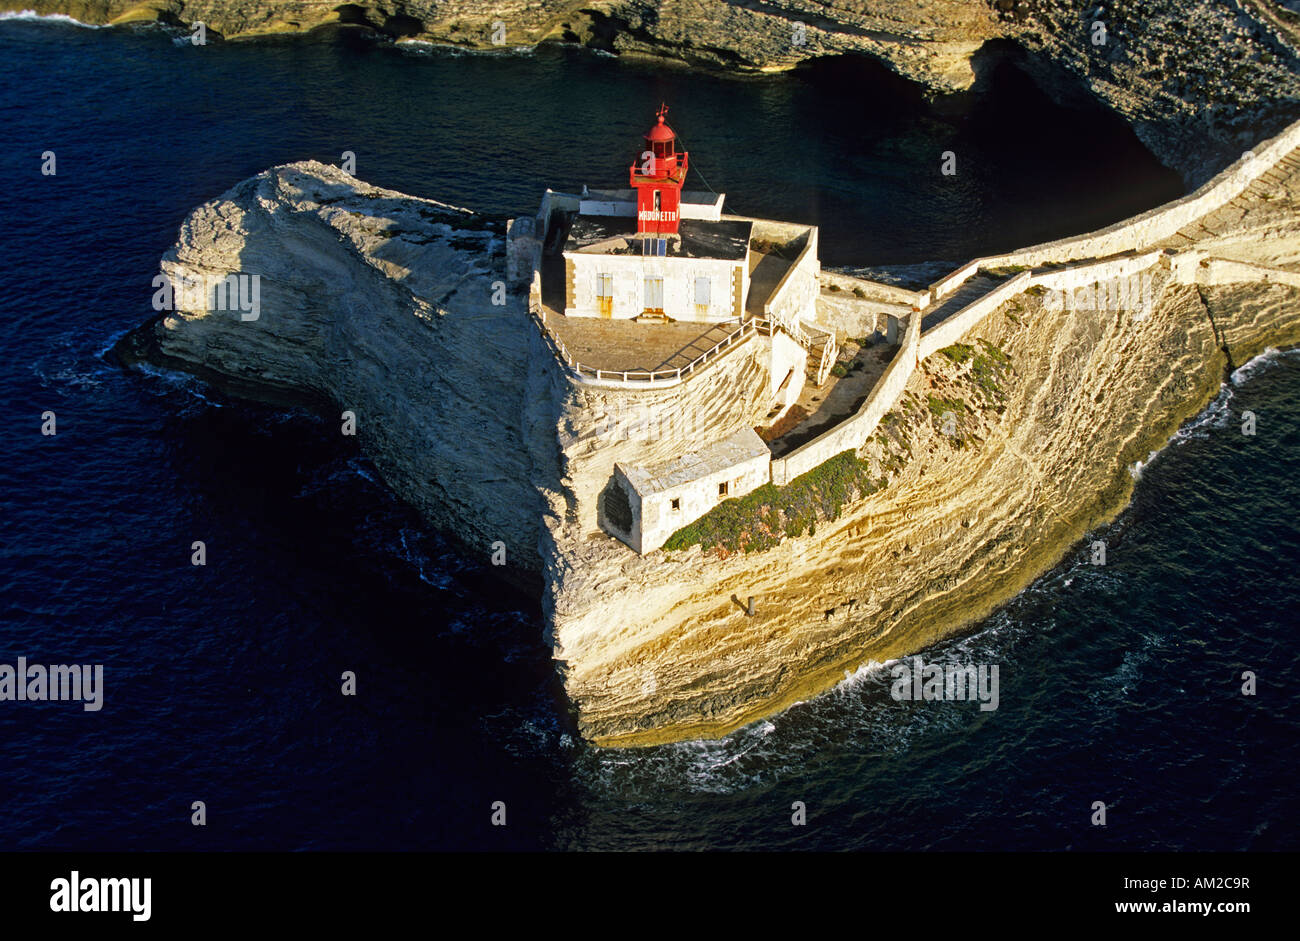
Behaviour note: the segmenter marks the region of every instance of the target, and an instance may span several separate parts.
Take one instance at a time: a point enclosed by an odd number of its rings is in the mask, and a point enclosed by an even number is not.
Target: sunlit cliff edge
[[[878,485],[805,533],[751,553],[698,546],[638,554],[599,530],[593,509],[616,461],[661,457],[760,423],[768,402],[733,392],[761,386],[761,341],[753,336],[671,389],[628,390],[576,382],[531,311],[528,286],[508,271],[508,227],[465,210],[369,186],[330,166],[304,162],[268,170],[193,211],[161,267],[176,282],[256,272],[261,283],[257,318],[181,304],[125,341],[122,355],[192,371],[237,391],[305,397],[356,414],[360,445],[396,493],[484,557],[504,542],[510,569],[541,573],[548,636],[582,735],[602,745],[633,745],[719,735],[824,690],[863,665],[913,652],[972,623],[1012,597],[1129,501],[1134,468],[1214,396],[1228,370],[1266,348],[1300,343],[1300,123],[1265,141],[1188,197],[1098,232],[973,262],[914,295],[918,312],[897,305],[884,287],[830,273],[821,278],[827,316],[859,327],[881,322],[891,308],[904,325],[885,390],[864,405],[853,446]],[[639,403],[679,418],[689,437],[636,438],[609,417]],[[990,351],[996,374],[980,374],[973,366],[980,351]],[[756,598],[752,617],[740,601]],[[1137,291],[1110,292],[1121,281]]]

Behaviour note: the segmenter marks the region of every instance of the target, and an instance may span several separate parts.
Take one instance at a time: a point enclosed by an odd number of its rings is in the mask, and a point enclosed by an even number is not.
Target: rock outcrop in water
[[[1054,303],[1042,290],[987,292],[962,309],[950,347],[923,358],[862,452],[884,476],[884,487],[771,549],[747,554],[700,548],[638,555],[592,527],[588,509],[620,446],[605,420],[618,394],[572,383],[528,313],[526,294],[507,290],[504,226],[457,208],[372,187],[320,163],[301,163],[266,171],[193,212],[161,267],[174,283],[256,273],[261,284],[258,316],[184,307],[159,318],[123,343],[123,355],[191,370],[239,391],[310,398],[356,414],[361,445],[396,492],[484,557],[503,541],[512,569],[542,573],[547,627],[582,734],[601,744],[637,744],[721,734],[824,689],[864,664],[914,652],[978,619],[1019,591],[1127,502],[1133,485],[1131,471],[1214,395],[1227,369],[1265,348],[1300,343],[1300,125],[1239,163],[1194,196],[1091,236],[1057,242],[967,267],[1004,278],[1021,267],[1091,278],[1101,256],[1145,259],[1140,305]],[[742,400],[730,410],[678,386],[682,408],[705,402],[696,423],[706,438],[753,419]],[[737,382],[750,364],[741,345],[690,382]],[[956,429],[942,427],[935,402],[962,416]],[[752,618],[734,599],[758,598]]]
[[[546,41],[573,43],[613,52],[665,57],[696,65],[753,71],[780,70],[826,56],[866,55],[936,94],[964,91],[991,62],[1011,55],[1060,101],[1095,101],[1124,117],[1155,155],[1196,185],[1262,135],[1273,132],[1296,116],[1300,95],[1300,9],[1276,0],[1125,0],[1117,3],[1085,3],[1078,0],[858,0],[833,7],[811,0],[609,0],[577,5],[551,0],[512,0],[501,2],[410,0],[395,4],[312,2],[233,3],[227,0],[0,0],[0,9],[61,13],[93,24],[157,22],[186,27],[201,20],[214,38],[247,38],[324,29],[362,30],[400,40],[417,40],[480,49],[527,46]]]
[[[254,319],[238,309],[216,312],[183,309],[160,318],[147,334],[131,338],[147,349],[124,348],[127,359],[146,357],[164,365],[190,369],[240,395],[334,404],[356,415],[357,437],[390,486],[434,524],[473,548],[504,542],[510,559],[538,571],[537,545],[543,504],[534,485],[535,462],[548,460],[548,445],[531,445],[523,417],[529,410],[529,363],[547,355],[514,295],[509,306],[493,305],[494,284],[505,264],[505,224],[447,205],[365,185],[332,166],[311,162],[280,167],[250,179],[195,211],[182,226],[179,242],[160,263],[173,285],[213,285],[232,273],[257,274],[259,308]],[[556,476],[549,465],[539,471],[545,480]]]

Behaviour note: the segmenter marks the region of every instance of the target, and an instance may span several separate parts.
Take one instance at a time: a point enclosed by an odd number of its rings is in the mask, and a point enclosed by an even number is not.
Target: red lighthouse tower
[[[637,193],[637,231],[639,235],[652,236],[674,235],[678,233],[681,188],[687,173],[688,153],[676,151],[676,135],[665,122],[666,105],[662,105],[657,114],[657,123],[644,135],[645,145],[644,150],[630,168],[630,180]]]

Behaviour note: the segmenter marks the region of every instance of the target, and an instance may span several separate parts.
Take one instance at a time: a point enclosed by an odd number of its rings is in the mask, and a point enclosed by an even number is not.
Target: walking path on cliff
[[[1110,255],[1099,254],[1080,258],[1070,257],[1022,265],[1016,260],[1019,254],[1029,260],[1030,253],[1041,254],[1036,246],[998,257],[996,266],[978,268],[961,285],[922,310],[922,330],[930,330],[989,295],[1011,276],[1006,270],[1021,267],[1042,271],[1076,266],[1123,254],[1133,255],[1152,250],[1180,252],[1193,249],[1211,254],[1217,259],[1274,269],[1279,273],[1300,273],[1300,255],[1289,241],[1271,238],[1300,208],[1300,145],[1271,165],[1232,199],[1187,223],[1169,237],[1146,240],[1138,239],[1125,251]],[[1061,240],[1063,249],[1073,240]]]

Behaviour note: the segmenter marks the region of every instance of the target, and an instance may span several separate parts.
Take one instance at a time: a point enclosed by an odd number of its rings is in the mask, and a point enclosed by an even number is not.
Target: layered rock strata
[[[762,338],[753,336],[677,387],[653,390],[601,388],[571,377],[529,314],[527,293],[507,284],[503,225],[446,205],[368,186],[329,166],[304,162],[267,171],[194,211],[161,268],[175,282],[257,274],[261,284],[259,316],[190,307],[164,314],[125,344],[132,354],[193,370],[242,390],[300,393],[355,414],[362,446],[396,492],[484,556],[504,541],[512,567],[541,574],[547,631],[583,736],[600,744],[633,745],[720,734],[823,690],[863,664],[909,653],[962,629],[1007,600],[1126,504],[1133,486],[1132,468],[1216,393],[1227,369],[1265,348],[1300,342],[1300,161],[1288,138],[1251,171],[1218,202],[1174,230],[1143,221],[1128,252],[1167,253],[1147,267],[1141,311],[1014,291],[952,342],[997,353],[996,390],[960,356],[935,352],[917,365],[896,405],[860,450],[884,486],[803,534],[749,555],[701,548],[639,555],[599,530],[599,497],[616,461],[654,462],[754,423],[765,404]],[[1076,240],[1061,243],[1066,266],[1095,264]],[[962,414],[956,433],[943,427],[937,400]],[[1054,271],[1052,248],[1023,254]],[[1115,249],[1113,232],[1094,241]],[[753,617],[739,601],[756,597]]]

